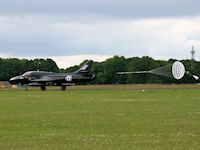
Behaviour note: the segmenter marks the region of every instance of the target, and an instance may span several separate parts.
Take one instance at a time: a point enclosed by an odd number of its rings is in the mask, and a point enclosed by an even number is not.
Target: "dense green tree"
[[[121,75],[117,75],[117,72],[130,71],[146,71],[154,69],[163,66],[169,65],[176,61],[175,59],[171,59],[167,61],[161,60],[155,60],[150,57],[145,56],[141,58],[137,57],[130,58],[126,58],[122,56],[115,56],[103,62],[93,62],[92,72],[96,75],[96,79],[89,83],[92,84],[135,84],[158,83],[198,83],[191,76],[186,74],[184,78],[178,81],[172,78],[165,77],[157,75],[147,74],[141,74]],[[50,59],[36,59],[32,60],[22,59],[21,60],[14,58],[4,59],[0,58],[0,80],[8,80],[12,77],[17,75],[22,74],[27,71],[36,70],[46,71],[53,72],[67,73],[72,72],[80,68],[84,64],[86,60],[79,65],[73,66],[66,69],[59,69],[54,61]],[[187,70],[194,74],[200,75],[200,68],[197,66],[200,66],[200,62],[194,61],[193,64],[193,68],[191,68],[191,60],[182,60]]]
[[[137,57],[129,58],[125,59],[124,57],[114,56],[115,57],[106,60],[106,61],[99,63],[94,63],[93,69],[92,70],[96,75],[96,80],[95,80],[90,83],[95,84],[114,84],[118,83],[127,84],[125,83],[132,84],[136,84],[157,83],[166,83],[164,84],[171,83],[194,83],[198,82],[191,77],[191,76],[187,75],[181,80],[178,81],[172,78],[164,77],[159,75],[145,74],[139,74],[123,75],[119,75],[115,74],[118,72],[125,71],[147,71],[160,67],[168,65],[172,65],[176,60],[175,59],[171,59],[167,61],[161,60],[155,60],[150,57],[143,57],[141,58]],[[200,68],[195,67],[195,71],[191,71],[191,64],[190,60],[182,60],[187,70],[189,70],[193,73],[200,75]],[[194,62],[196,66],[200,65],[200,62]]]
[[[11,77],[22,74],[27,71],[35,70],[40,70],[54,72],[59,72],[59,69],[54,61],[50,59],[45,59],[47,60],[41,59],[30,60],[22,59],[22,60],[14,58],[4,59],[0,58],[0,80],[3,81],[9,80]]]

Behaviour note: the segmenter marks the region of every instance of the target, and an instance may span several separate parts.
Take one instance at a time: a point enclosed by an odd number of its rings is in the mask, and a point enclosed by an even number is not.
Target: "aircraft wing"
[[[49,82],[56,82],[65,80],[65,76],[44,76],[39,79],[35,79],[30,81],[33,82],[43,83],[46,82],[44,83]]]
[[[36,80],[31,80],[31,82],[51,82],[55,80],[50,79],[52,80],[46,79],[34,79]]]
[[[43,82],[51,82],[56,80],[50,77],[41,77],[43,78],[31,80],[31,82],[40,82],[38,83]]]

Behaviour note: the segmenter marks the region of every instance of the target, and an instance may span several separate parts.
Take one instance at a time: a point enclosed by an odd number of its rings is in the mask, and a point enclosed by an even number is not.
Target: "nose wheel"
[[[66,86],[62,86],[61,89],[63,91],[67,90],[66,89]]]

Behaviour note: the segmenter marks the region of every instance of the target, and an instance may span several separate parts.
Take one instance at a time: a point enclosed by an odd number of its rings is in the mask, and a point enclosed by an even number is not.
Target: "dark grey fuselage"
[[[10,83],[13,84],[20,86],[39,86],[44,89],[45,89],[46,86],[62,86],[62,87],[76,83],[85,82],[93,80],[95,76],[94,74],[91,74],[90,69],[91,69],[92,61],[88,61],[87,63],[78,70],[74,72],[70,73],[57,73],[42,71],[29,71],[25,73],[22,75],[14,77],[9,80]]]

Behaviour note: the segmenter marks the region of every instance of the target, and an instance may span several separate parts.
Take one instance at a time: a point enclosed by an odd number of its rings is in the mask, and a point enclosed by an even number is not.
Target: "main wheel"
[[[44,91],[46,90],[46,86],[41,86],[41,90]]]
[[[66,86],[62,86],[61,89],[63,91],[67,90],[66,89]]]

